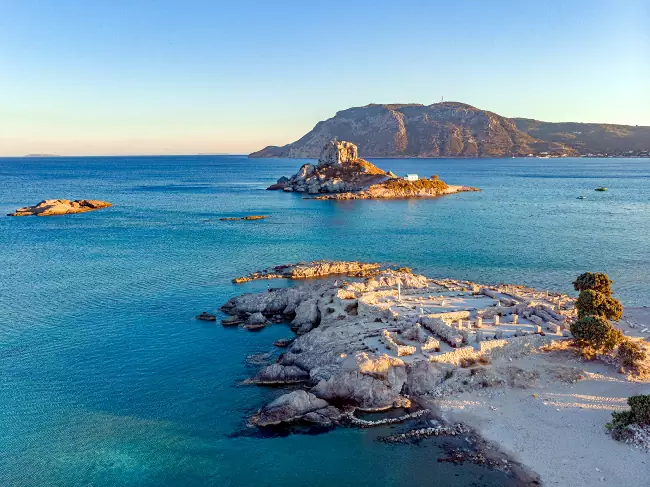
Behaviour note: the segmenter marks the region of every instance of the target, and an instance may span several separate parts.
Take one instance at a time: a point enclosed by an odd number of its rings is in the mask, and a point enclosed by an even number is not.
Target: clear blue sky
[[[246,152],[268,145],[291,142],[339,110],[368,103],[415,102],[430,104],[441,99],[460,101],[507,116],[523,116],[551,121],[589,121],[650,125],[650,0],[456,1],[367,1],[137,0],[0,0],[0,155],[20,155],[36,151],[66,154],[108,154]]]

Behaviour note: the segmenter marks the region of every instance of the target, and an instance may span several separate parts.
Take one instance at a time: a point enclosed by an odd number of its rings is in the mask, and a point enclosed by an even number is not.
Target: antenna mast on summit
[[[442,96],[441,99],[441,103],[445,102],[444,101],[444,96]]]

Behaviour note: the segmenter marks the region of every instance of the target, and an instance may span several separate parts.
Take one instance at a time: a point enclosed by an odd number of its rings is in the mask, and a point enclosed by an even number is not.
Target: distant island
[[[59,157],[61,156],[56,154],[38,153],[35,153],[31,154],[27,154],[22,157]]]
[[[591,123],[552,123],[523,118],[509,118],[465,104],[456,102],[443,102],[426,106],[419,104],[372,104],[340,111],[332,118],[317,123],[311,131],[295,142],[282,146],[269,146],[248,156],[254,158],[278,157],[295,158],[317,158],[324,143],[334,138],[350,141],[358,146],[360,157],[399,157],[418,158],[441,157],[565,157],[574,156],[597,157],[650,157],[650,127]]]

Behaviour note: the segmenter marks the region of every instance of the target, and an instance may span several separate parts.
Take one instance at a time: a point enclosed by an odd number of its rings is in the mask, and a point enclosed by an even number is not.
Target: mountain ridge
[[[402,103],[372,104],[340,110],[331,118],[318,122],[313,129],[296,141],[282,146],[269,146],[252,153],[248,157],[269,157],[312,158],[317,157],[324,143],[333,138],[350,141],[358,146],[360,157],[445,157],[449,158],[526,156],[546,154],[572,156],[613,151],[646,151],[650,149],[650,127],[645,127],[565,122],[545,122],[523,118],[510,118],[460,102],[441,102],[428,105],[416,103]]]

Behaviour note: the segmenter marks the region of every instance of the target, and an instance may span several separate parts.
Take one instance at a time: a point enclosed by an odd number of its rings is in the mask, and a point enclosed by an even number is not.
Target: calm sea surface
[[[343,428],[321,435],[298,434],[260,439],[245,427],[246,418],[282,390],[239,385],[259,367],[246,362],[247,355],[272,351],[271,341],[292,335],[285,325],[272,325],[258,334],[193,320],[203,310],[213,311],[234,294],[267,288],[264,282],[235,287],[229,279],[269,265],[319,258],[360,259],[407,265],[422,273],[488,282],[514,282],[569,292],[574,275],[587,270],[605,271],[615,280],[614,291],[626,306],[650,305],[650,159],[376,160],[377,165],[398,173],[437,174],[448,183],[478,186],[484,191],[419,201],[310,201],[293,194],[263,191],[277,177],[294,173],[302,161],[212,156],[180,156],[176,157],[0,158],[0,214],[49,198],[91,198],[111,201],[115,207],[85,214],[45,218],[0,218],[0,486],[86,485],[376,485],[507,485],[503,475],[477,466],[457,466],[437,462],[444,439],[410,446],[382,444],[375,437],[395,430],[363,431]],[[270,214],[268,221],[222,223],[220,216]],[[610,189],[603,194],[593,190],[602,184]]]

